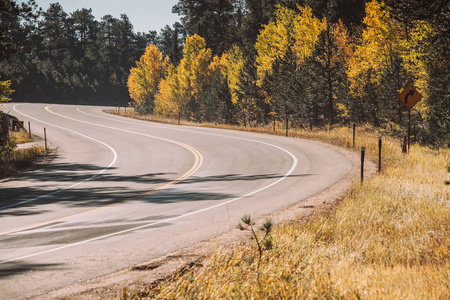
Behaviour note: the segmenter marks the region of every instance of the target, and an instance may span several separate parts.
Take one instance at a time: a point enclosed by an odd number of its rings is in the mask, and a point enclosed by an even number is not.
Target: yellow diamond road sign
[[[410,85],[409,85],[398,95],[398,99],[409,109],[411,109],[422,97],[422,96],[415,88]]]

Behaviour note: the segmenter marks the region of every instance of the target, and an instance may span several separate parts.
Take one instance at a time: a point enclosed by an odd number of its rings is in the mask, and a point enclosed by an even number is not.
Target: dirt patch
[[[82,299],[121,299],[124,291],[133,291],[144,290],[169,277],[176,272],[180,272],[193,266],[200,266],[206,257],[216,249],[232,249],[240,243],[250,241],[250,232],[233,229],[214,238],[175,252],[160,258],[131,267],[112,274],[58,290],[32,298],[36,300],[47,299]],[[308,216],[317,210],[333,207],[338,203],[353,184],[359,184],[360,178],[360,154],[338,147],[322,143],[322,144],[343,154],[352,162],[353,166],[349,174],[333,186],[290,207],[261,218],[257,222],[262,222],[269,216],[276,224],[293,221],[302,216]],[[366,179],[373,175],[377,169],[374,162],[366,161],[364,174]]]

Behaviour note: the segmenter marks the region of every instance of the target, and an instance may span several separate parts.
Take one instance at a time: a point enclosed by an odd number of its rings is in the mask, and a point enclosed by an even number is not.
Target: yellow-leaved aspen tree
[[[288,117],[296,109],[293,107],[301,105],[297,98],[301,96],[294,91],[299,85],[300,70],[305,60],[311,56],[316,46],[320,34],[326,27],[326,19],[321,20],[315,17],[312,13],[312,9],[307,6],[302,7],[298,6],[299,12],[282,6],[277,6],[276,19],[263,27],[259,35],[255,47],[257,54],[256,60],[257,66],[258,86],[266,85],[269,89],[265,101],[272,106],[273,113],[284,115],[286,129],[288,126]],[[274,65],[280,74],[272,74],[274,70]]]
[[[234,105],[238,102],[238,95],[240,80],[241,73],[243,69],[244,65],[244,58],[242,52],[238,46],[234,46],[220,57],[222,69],[221,70],[223,75],[227,77],[227,82],[231,95],[231,100]]]
[[[278,5],[276,13],[276,17],[275,21],[272,21],[265,25],[258,36],[255,46],[257,53],[256,61],[257,65],[258,84],[261,84],[266,73],[270,73],[272,69],[273,64],[277,58],[283,58],[289,46],[291,46],[293,42],[292,37],[297,18],[295,11]]]
[[[158,91],[158,87],[164,73],[167,63],[167,58],[164,60],[162,54],[155,45],[148,45],[144,53],[141,57],[139,61],[136,61],[136,67],[131,68],[127,84],[130,96],[140,111],[144,112],[152,112],[154,108],[154,98]]]
[[[0,81],[0,103],[5,102],[7,102],[11,100],[10,95],[15,91],[11,89],[11,81],[9,80],[5,81]]]
[[[9,142],[10,144],[9,131],[9,120],[5,117],[7,116],[2,113],[0,106],[0,154],[4,148]],[[12,81],[9,80],[5,81],[0,81],[0,104],[4,102],[7,102],[11,100],[10,95],[15,91],[10,88],[11,86],[11,82]]]
[[[305,62],[303,61],[311,55],[315,48],[320,33],[327,28],[327,23],[326,19],[320,20],[313,15],[312,10],[308,5],[303,7],[299,6],[300,13],[296,17],[294,24],[294,39],[293,52],[297,59],[298,66]]]
[[[320,20],[313,16],[311,8],[307,6],[303,7],[299,6],[300,13],[290,9],[278,5],[276,13],[276,20],[272,21],[265,25],[258,36],[255,46],[257,53],[256,62],[258,66],[258,76],[260,83],[264,78],[265,74],[271,72],[272,66],[276,59],[282,59],[290,46],[294,54],[300,64],[311,55],[314,49],[321,31],[325,30],[326,26],[326,20]]]
[[[171,64],[169,64],[167,68],[166,75],[164,79],[162,79],[159,85],[159,91],[155,98],[155,113],[160,115],[167,116],[177,117],[181,110],[179,100],[181,96],[180,93],[180,89],[177,71],[176,67]]]
[[[360,116],[362,121],[371,121],[376,127],[381,123],[383,110],[389,112],[385,107],[393,102],[387,102],[383,105],[380,101],[387,86],[380,86],[386,71],[393,68],[394,63],[401,64],[398,58],[402,52],[401,45],[402,34],[403,32],[400,23],[391,18],[388,10],[385,8],[384,3],[374,0],[366,4],[366,15],[363,21],[365,28],[363,31],[361,40],[355,48],[355,52],[350,61],[347,73],[350,83],[350,90],[351,94],[356,100],[359,106],[356,113]],[[400,65],[397,69],[396,75],[390,77],[399,77],[396,83],[397,89],[400,89],[403,84],[400,79],[399,71],[404,66]],[[399,110],[401,108],[397,101],[396,103]],[[393,98],[397,95],[390,95]]]
[[[177,67],[170,65],[167,69],[166,77],[159,83],[159,92],[156,96],[155,105],[156,103],[155,112],[159,114],[176,116],[182,113],[189,118],[192,114],[192,110],[195,110],[202,92],[204,88],[210,79],[212,70],[210,66],[211,62],[211,50],[206,48],[206,43],[204,39],[197,35],[193,35],[186,38],[185,44],[183,48],[183,57]],[[188,103],[190,106],[190,110],[187,109]]]
[[[178,101],[182,114],[184,109],[189,103],[191,106],[191,111],[195,110],[202,92],[205,86],[209,81],[211,77],[211,71],[209,67],[211,62],[212,54],[210,49],[206,48],[206,44],[205,39],[195,34],[186,38],[186,42],[183,48],[183,57],[177,69],[179,88],[180,93]]]

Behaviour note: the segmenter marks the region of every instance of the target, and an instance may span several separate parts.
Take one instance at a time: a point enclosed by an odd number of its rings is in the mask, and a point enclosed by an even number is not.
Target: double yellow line
[[[101,207],[64,217],[52,220],[5,232],[0,233],[0,236],[31,229],[49,225],[58,222],[74,217],[86,214],[118,205],[131,201],[139,199],[146,196],[151,195],[183,181],[191,176],[200,169],[203,163],[203,157],[199,151],[192,147],[183,143],[147,134],[109,126],[80,120],[59,114],[50,110],[50,106],[46,106],[45,110],[50,113],[59,117],[86,124],[109,129],[142,136],[174,144],[186,149],[193,154],[195,161],[192,167],[185,173],[176,179],[164,185],[122,201],[116,203]]]
[[[45,110],[54,115],[77,122],[95,126],[114,130],[146,137],[174,144],[184,148],[191,152],[194,156],[195,162],[191,169],[186,172],[185,174],[161,187],[150,191],[127,200],[117,203],[117,204],[129,201],[138,199],[144,196],[152,194],[184,180],[191,176],[200,168],[203,163],[203,156],[194,148],[190,146],[183,143],[151,135],[119,128],[89,122],[76,119],[59,114],[52,111],[50,109],[51,106],[46,106]]]

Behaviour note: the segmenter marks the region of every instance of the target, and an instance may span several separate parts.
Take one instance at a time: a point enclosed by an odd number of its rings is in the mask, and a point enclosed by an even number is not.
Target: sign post
[[[408,148],[408,153],[409,151],[410,145],[411,117],[411,110],[414,105],[422,98],[422,96],[413,86],[409,85],[398,95],[398,99],[407,107],[408,111],[408,136],[407,140]]]

